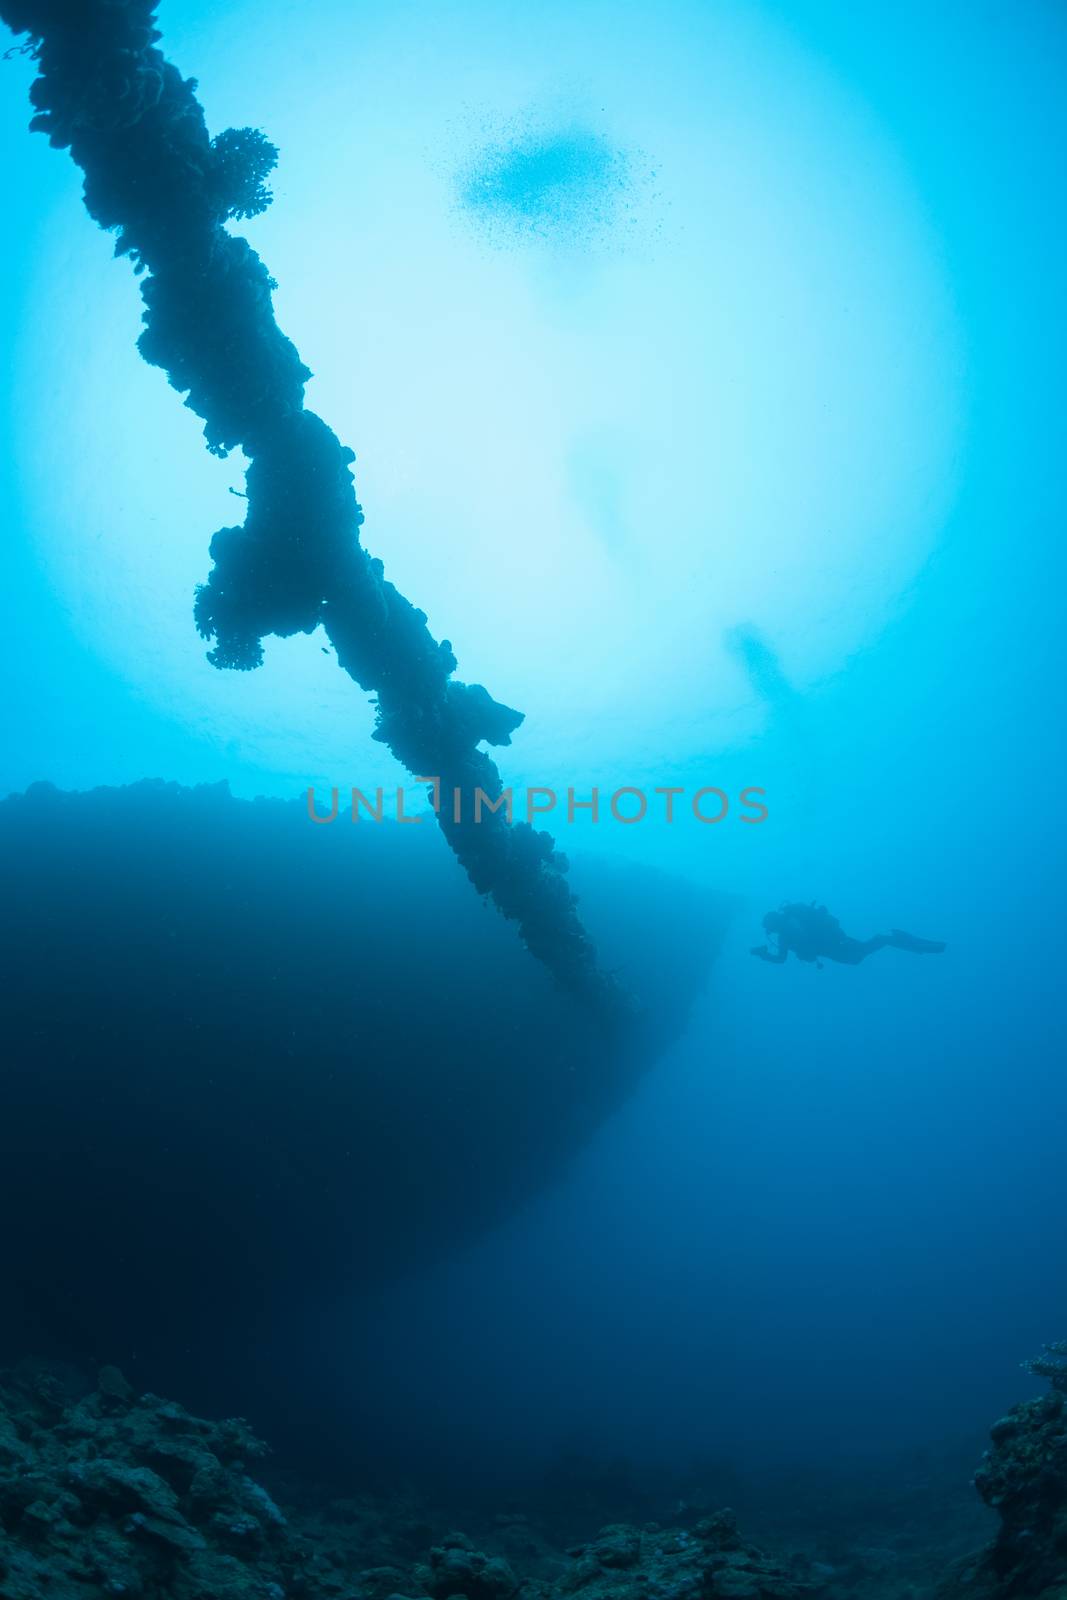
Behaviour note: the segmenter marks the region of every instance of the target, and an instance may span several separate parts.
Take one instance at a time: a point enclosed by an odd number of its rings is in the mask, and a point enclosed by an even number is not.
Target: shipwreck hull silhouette
[[[117,1362],[134,1382],[209,1408],[242,1409],[277,1433],[313,1386],[310,1353],[325,1322],[350,1314],[363,1293],[489,1228],[556,1174],[681,1029],[689,1003],[705,979],[725,907],[660,876],[590,861],[575,868],[575,884],[608,966],[621,961],[638,1004],[635,1022],[620,1034],[559,988],[471,887],[434,827],[367,823],[312,827],[302,803],[235,801],[225,788],[146,784],[74,795],[39,786],[0,805],[2,1028],[7,1064],[0,1078],[0,1204],[7,1222],[0,1360],[45,1353],[78,1362]]]

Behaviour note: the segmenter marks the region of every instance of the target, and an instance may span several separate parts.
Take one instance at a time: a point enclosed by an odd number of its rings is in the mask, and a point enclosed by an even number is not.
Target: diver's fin
[[[942,953],[946,948],[946,943],[942,941],[925,940],[909,934],[903,930],[891,929],[891,942],[894,947],[906,950],[915,953]]]

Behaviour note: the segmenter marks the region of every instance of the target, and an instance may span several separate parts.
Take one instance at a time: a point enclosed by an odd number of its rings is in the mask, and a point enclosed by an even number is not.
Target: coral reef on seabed
[[[1067,1344],[1049,1345],[1043,1356],[1026,1364],[1032,1374],[1049,1380],[1050,1393],[1012,1408],[991,1430],[991,1444],[975,1477],[975,1486],[985,1503],[999,1515],[1001,1525],[995,1539],[973,1558],[961,1564],[942,1588],[939,1600],[1065,1600],[1067,1593]]]
[[[280,1507],[258,1478],[266,1448],[239,1418],[209,1423],[152,1394],[137,1396],[116,1368],[102,1368],[94,1392],[77,1395],[50,1369],[28,1365],[0,1378],[0,1598],[13,1600],[87,1600],[91,1596],[126,1596],[149,1600],[408,1600],[570,1600],[796,1600],[815,1591],[803,1576],[745,1543],[730,1511],[707,1517],[689,1529],[616,1525],[566,1552],[552,1550],[518,1512],[498,1517],[497,1550],[480,1551],[464,1533],[442,1533],[395,1500],[384,1506],[364,1497],[328,1502],[313,1510]]]
[[[573,1562],[548,1592],[560,1596],[576,1595],[582,1600],[697,1600],[797,1600],[814,1593],[816,1588],[786,1566],[766,1556],[742,1540],[733,1512],[725,1510],[698,1522],[691,1531],[647,1525],[642,1529],[625,1525],[605,1527],[590,1544],[572,1549]]]
[[[241,1419],[206,1421],[153,1394],[137,1395],[116,1368],[103,1367],[92,1387],[65,1370],[29,1362],[0,1377],[0,1600],[87,1600],[93,1596],[128,1596],[135,1600],[544,1600],[869,1600],[1067,1600],[1067,1347],[1052,1346],[1029,1370],[1051,1381],[1049,1394],[1016,1407],[997,1423],[974,1485],[1002,1525],[992,1542],[942,1575],[974,1526],[954,1499],[963,1482],[941,1468],[917,1477],[872,1478],[869,1494],[884,1503],[884,1528],[867,1506],[832,1489],[783,1484],[757,1517],[777,1551],[784,1540],[791,1553],[768,1555],[743,1538],[734,1513],[675,1499],[661,1521],[647,1520],[652,1502],[625,1481],[567,1480],[566,1511],[489,1505],[457,1514],[474,1536],[450,1530],[457,1517],[409,1493],[323,1492],[268,1462],[269,1450]],[[571,1543],[567,1525],[608,1513],[610,1502],[631,1520],[610,1522],[581,1543]]]

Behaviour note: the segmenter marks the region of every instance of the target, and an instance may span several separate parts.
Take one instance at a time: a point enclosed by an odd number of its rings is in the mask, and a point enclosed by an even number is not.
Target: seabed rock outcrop
[[[861,1600],[1063,1600],[1067,1593],[1067,1396],[1060,1389],[1016,1407],[992,1429],[992,1446],[974,1479],[982,1500],[1001,1517],[1000,1532],[981,1552],[946,1570],[966,1521],[936,1511],[925,1533],[919,1513],[930,1497],[888,1504],[885,1533],[897,1526],[904,1542],[898,1551],[873,1548],[870,1523],[844,1505],[841,1526],[833,1537],[826,1507],[784,1494],[772,1512],[747,1509],[775,1553],[749,1543],[731,1509],[706,1510],[676,1499],[652,1521],[625,1492],[617,1498],[628,1520],[608,1522],[581,1543],[567,1542],[578,1504],[553,1509],[535,1493],[527,1503],[464,1500],[445,1509],[419,1489],[367,1487],[365,1478],[313,1482],[274,1455],[242,1418],[208,1421],[153,1393],[137,1393],[117,1368],[104,1366],[92,1381],[53,1363],[26,1362],[0,1376],[0,1600],[83,1600],[124,1595],[133,1600]]]
[[[583,1600],[799,1600],[816,1592],[814,1586],[742,1540],[733,1512],[727,1509],[698,1521],[692,1529],[662,1528],[653,1523],[640,1528],[623,1525],[605,1527],[590,1544],[572,1549],[573,1565],[561,1576],[553,1592],[561,1596],[575,1595]]]
[[[103,1368],[96,1392],[73,1400],[53,1373],[31,1367],[0,1382],[0,1593],[8,1600],[97,1595],[194,1597],[260,1595],[266,1600],[281,1600],[282,1594],[314,1591],[290,1588],[306,1556],[268,1492],[254,1479],[255,1464],[267,1451],[240,1419],[209,1423],[150,1393],[137,1398],[117,1369]]]
[[[462,1532],[439,1533],[404,1504],[357,1497],[294,1510],[260,1480],[268,1450],[242,1419],[208,1422],[153,1394],[136,1395],[117,1368],[102,1368],[93,1391],[78,1393],[50,1368],[28,1365],[0,1377],[0,1595],[3,1600],[88,1600],[105,1595],[137,1600],[571,1600],[801,1600],[815,1589],[745,1542],[730,1511],[707,1517],[691,1529],[620,1525],[605,1527],[588,1543],[554,1554],[517,1513],[497,1518],[499,1550],[481,1550]]]
[[[1014,1407],[991,1429],[991,1446],[976,1474],[975,1486],[984,1501],[1001,1519],[996,1539],[957,1569],[942,1590],[940,1600],[1064,1600],[1067,1595],[1067,1367],[1067,1344],[1050,1347],[1045,1356],[1029,1365],[1031,1371],[1050,1380],[1050,1393]]]

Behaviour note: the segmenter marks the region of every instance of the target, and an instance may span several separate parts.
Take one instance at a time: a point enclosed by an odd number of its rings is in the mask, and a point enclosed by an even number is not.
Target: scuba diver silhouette
[[[822,958],[848,965],[858,965],[868,956],[887,946],[919,954],[944,952],[945,942],[920,939],[898,929],[863,940],[858,940],[845,934],[838,921],[827,911],[827,907],[812,904],[786,904],[779,911],[768,913],[763,919],[763,928],[778,941],[776,952],[765,945],[752,947],[751,954],[771,964],[783,964],[791,951],[801,961],[814,963],[821,968]]]

